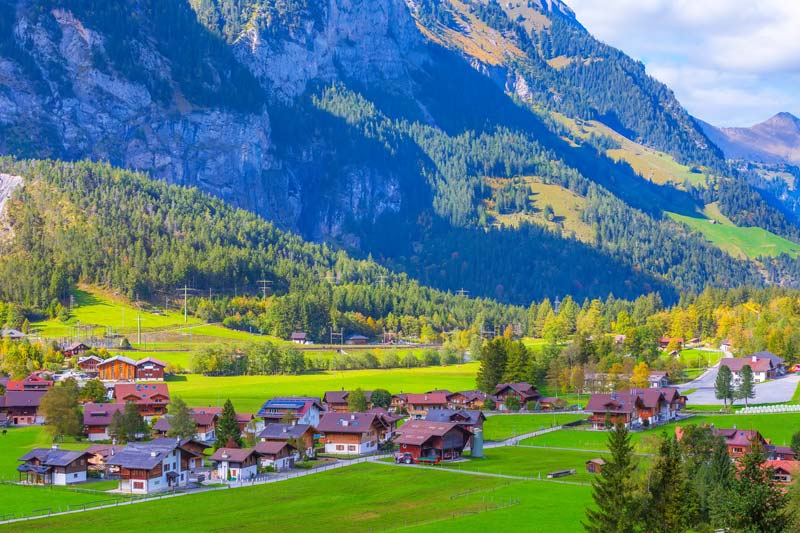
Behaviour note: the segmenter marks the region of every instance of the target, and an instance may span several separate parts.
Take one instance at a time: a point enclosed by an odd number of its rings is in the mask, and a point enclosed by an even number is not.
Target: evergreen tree
[[[227,446],[230,441],[235,442],[238,447],[242,446],[241,434],[236,417],[236,413],[230,399],[227,399],[224,406],[216,427],[216,434],[215,449]]]
[[[392,399],[391,394],[387,390],[383,389],[375,389],[372,393],[370,400],[373,406],[377,408],[378,407],[386,409],[390,407]]]
[[[136,439],[147,432],[147,426],[135,403],[128,401],[125,405],[123,412],[122,425],[122,433],[126,441],[131,441]]]
[[[727,407],[728,400],[733,399],[734,393],[732,382],[733,377],[730,368],[726,365],[721,365],[718,372],[715,382],[715,397],[718,399],[723,399],[725,407],[726,409]]]
[[[368,407],[368,403],[364,391],[360,388],[356,388],[355,390],[350,392],[348,396],[348,410],[351,412],[362,412],[366,411]]]
[[[481,363],[477,377],[477,385],[479,389],[487,393],[493,393],[496,387],[502,380],[506,370],[507,355],[506,348],[507,340],[500,338],[496,338],[485,345],[482,350]]]
[[[633,447],[628,431],[624,425],[618,423],[609,434],[608,447],[612,457],[603,467],[599,476],[594,478],[592,484],[592,492],[595,508],[586,509],[587,520],[583,525],[589,533],[629,533],[635,532],[639,521],[637,516],[638,500],[633,479],[635,468],[632,462]]]
[[[682,533],[695,523],[696,515],[696,508],[695,499],[691,497],[691,488],[686,477],[679,446],[674,438],[664,435],[661,440],[658,453],[651,470],[648,485],[645,520],[648,531],[668,533]]]
[[[507,361],[502,381],[508,383],[520,382],[526,380],[529,354],[527,349],[522,342],[509,342],[506,343],[507,349]]]
[[[738,475],[733,479],[733,490],[729,492],[728,526],[735,531],[750,532],[784,532],[789,524],[789,517],[785,510],[786,496],[773,480],[773,469],[764,466],[765,451],[760,441],[754,440],[751,444],[750,450],[740,459]]]
[[[795,453],[797,457],[800,457],[800,431],[796,431],[792,436],[790,445],[792,449]]]
[[[169,437],[177,437],[181,439],[189,439],[194,437],[196,432],[196,424],[191,412],[184,400],[179,397],[173,397],[170,402],[167,408],[168,412],[170,428],[165,435]]]
[[[755,392],[753,371],[750,365],[744,365],[741,370],[741,381],[736,391],[735,396],[738,399],[744,399],[747,406],[749,399],[755,398],[756,394]]]
[[[108,433],[112,440],[116,439],[119,442],[124,441],[126,437],[125,430],[125,423],[123,411],[117,410],[113,414],[108,429]]]

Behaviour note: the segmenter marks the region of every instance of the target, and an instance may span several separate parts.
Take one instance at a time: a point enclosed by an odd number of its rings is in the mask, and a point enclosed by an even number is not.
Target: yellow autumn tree
[[[648,388],[648,379],[650,375],[650,370],[648,365],[644,362],[640,362],[634,367],[630,381],[631,388]]]

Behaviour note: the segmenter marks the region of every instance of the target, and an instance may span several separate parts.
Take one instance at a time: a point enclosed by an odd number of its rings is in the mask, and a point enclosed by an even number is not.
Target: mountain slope
[[[0,1],[0,152],[26,157],[91,158],[142,171],[172,183],[198,187],[311,240],[328,242],[405,272],[428,285],[524,304],[535,298],[569,292],[580,298],[608,295],[631,297],[657,289],[669,301],[682,289],[762,283],[761,264],[732,257],[688,228],[670,221],[667,212],[691,216],[713,201],[738,225],[756,224],[794,240],[798,230],[755,192],[737,204],[713,195],[732,189],[720,154],[666,87],[645,75],[643,66],[591,37],[559,1],[530,2],[521,19],[508,4],[475,0],[325,0],[128,0],[120,3],[102,0]],[[576,121],[593,120],[630,140],[624,147],[645,146],[651,159],[666,151],[703,180],[714,177],[721,185],[698,189],[682,186],[679,180],[651,181],[632,160],[610,154],[619,141],[603,134],[581,138],[555,118],[557,113]],[[543,186],[559,186],[581,206],[553,217],[575,216],[576,234],[535,214],[541,207],[529,197]],[[491,208],[496,180],[507,180],[505,213],[526,223],[505,225]]]
[[[800,164],[800,119],[789,113],[779,113],[763,122],[748,128],[718,128],[707,123],[702,123],[703,128],[706,133],[723,151],[728,159],[736,159],[747,160],[764,163],[786,163],[795,165]]]

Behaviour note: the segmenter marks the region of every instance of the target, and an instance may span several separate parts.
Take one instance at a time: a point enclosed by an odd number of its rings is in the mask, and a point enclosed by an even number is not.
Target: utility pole
[[[137,344],[141,345],[142,341],[141,326],[141,318],[140,314],[137,314]]]
[[[263,280],[258,280],[257,282],[260,286],[261,290],[262,288],[263,299],[266,300],[267,296],[267,294],[268,288],[274,283],[270,280],[269,280],[261,279]]]
[[[469,291],[462,288],[457,291],[456,292],[457,295],[464,297],[468,296],[469,292]]]

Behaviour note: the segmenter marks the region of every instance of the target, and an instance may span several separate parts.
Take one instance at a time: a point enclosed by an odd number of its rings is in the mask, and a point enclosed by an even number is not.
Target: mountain
[[[22,158],[92,159],[143,172],[170,183],[196,187],[272,221],[277,228],[375,260],[430,286],[526,305],[533,299],[569,293],[581,299],[609,295],[631,297],[657,290],[670,302],[681,290],[775,283],[771,268],[781,272],[780,283],[794,283],[785,266],[800,235],[794,216],[736,175],[717,148],[666,87],[647,75],[642,64],[593,38],[561,1],[425,0],[0,0],[0,152]],[[752,228],[781,246],[731,246],[754,240]],[[710,222],[725,217],[725,233],[709,235]]]
[[[702,122],[703,130],[712,141],[722,149],[728,159],[747,160],[763,163],[779,164],[784,163],[794,165],[800,164],[800,119],[789,113],[782,112],[761,123],[748,128],[720,128]]]

